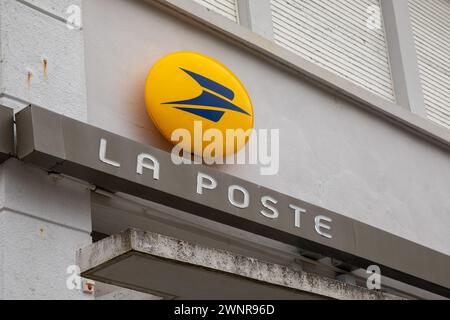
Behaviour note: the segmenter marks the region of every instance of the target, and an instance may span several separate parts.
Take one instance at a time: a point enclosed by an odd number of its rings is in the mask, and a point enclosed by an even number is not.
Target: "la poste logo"
[[[238,78],[225,66],[212,58],[202,54],[193,52],[176,52],[162,58],[154,65],[149,73],[146,84],[145,95],[148,113],[158,129],[165,138],[175,144],[180,144],[184,150],[203,156],[205,150],[218,136],[223,138],[223,146],[215,151],[217,156],[226,156],[237,152],[245,146],[249,138],[249,132],[253,129],[254,117],[252,102],[245,88]],[[195,139],[187,139],[184,134],[184,141],[180,141],[179,137],[174,137],[174,132],[181,130],[187,131],[192,138],[198,133],[200,123],[202,132],[216,132],[217,134],[205,139],[199,144],[194,143]],[[235,136],[231,139],[225,139],[232,132],[247,132],[244,139],[240,139]]]

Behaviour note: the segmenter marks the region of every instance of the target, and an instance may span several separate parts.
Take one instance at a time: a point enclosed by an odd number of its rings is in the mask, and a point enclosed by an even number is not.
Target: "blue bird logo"
[[[201,95],[195,98],[187,100],[168,102],[162,104],[167,105],[175,105],[174,108],[182,111],[187,112],[216,123],[221,120],[227,110],[244,114],[248,116],[252,116],[250,114],[230,101],[233,101],[235,97],[235,93],[230,89],[208,78],[194,72],[181,68],[179,68],[199,84],[203,89]],[[221,110],[208,109],[189,107],[187,106],[192,106],[213,107]]]

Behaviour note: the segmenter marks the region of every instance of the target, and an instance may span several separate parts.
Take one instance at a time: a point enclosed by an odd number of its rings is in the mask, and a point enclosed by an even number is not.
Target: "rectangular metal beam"
[[[0,163],[4,162],[14,154],[14,110],[6,107],[0,106]]]
[[[341,215],[205,166],[191,165],[176,165],[172,162],[170,154],[150,146],[138,143],[98,128],[37,107],[28,107],[16,115],[18,142],[18,157],[24,161],[37,165],[49,171],[65,174],[91,183],[112,192],[122,192],[251,232],[297,246],[302,249],[319,253],[365,269],[374,264],[380,266],[384,275],[445,296],[450,297],[450,257],[444,254]],[[228,202],[228,187],[236,184],[246,189],[250,195],[251,200],[248,207],[240,209]],[[159,176],[156,180],[152,171],[146,169],[143,175],[137,172],[137,157],[143,154],[152,156],[160,165]],[[279,211],[279,217],[271,219],[260,213],[263,208],[260,201],[265,195],[277,200],[276,206]],[[204,194],[199,194],[197,188],[197,180],[199,172],[212,177],[217,181],[217,187],[213,190],[205,190]],[[317,233],[316,218],[324,216],[332,220],[332,239]],[[116,165],[111,165],[100,159],[101,140],[107,141],[107,157],[114,161]],[[301,225],[296,225],[292,205],[307,210],[302,216]]]

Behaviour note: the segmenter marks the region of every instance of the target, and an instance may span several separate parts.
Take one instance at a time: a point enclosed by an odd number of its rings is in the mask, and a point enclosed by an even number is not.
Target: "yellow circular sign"
[[[243,148],[249,140],[249,131],[253,128],[254,120],[253,107],[248,93],[240,81],[229,69],[219,62],[205,55],[193,52],[177,52],[160,59],[152,68],[147,79],[145,91],[146,104],[148,113],[158,129],[166,139],[176,144],[181,144],[184,150],[203,156],[205,150],[212,141],[223,137],[223,148],[216,150],[216,156],[226,156],[236,152]],[[173,141],[178,139],[176,132],[190,132],[190,141]],[[245,139],[235,137],[231,139],[233,130],[236,133],[243,132],[247,133]],[[195,143],[198,139],[202,139],[200,143]]]

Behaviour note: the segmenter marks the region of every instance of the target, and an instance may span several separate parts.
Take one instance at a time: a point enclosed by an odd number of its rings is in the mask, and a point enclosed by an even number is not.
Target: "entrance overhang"
[[[157,234],[131,229],[117,235],[111,236],[80,250],[77,255],[77,263],[80,267],[82,277],[134,290],[149,293],[167,299],[200,300],[251,300],[352,299],[364,300],[371,299],[394,299],[394,296],[354,286],[320,276],[300,271],[294,271],[290,268],[227,252],[194,244]]]

